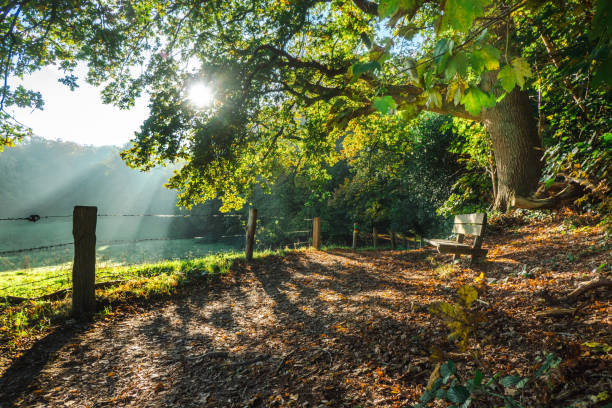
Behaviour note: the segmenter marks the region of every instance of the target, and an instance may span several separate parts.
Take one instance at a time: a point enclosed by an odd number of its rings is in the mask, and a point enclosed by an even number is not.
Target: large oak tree
[[[336,148],[336,142],[350,132],[353,121],[370,115],[399,114],[407,120],[425,110],[482,122],[491,137],[496,163],[496,207],[503,209],[513,203],[535,205],[527,196],[535,190],[541,177],[542,144],[528,88],[534,71],[522,53],[530,44],[519,41],[518,32],[539,29],[525,22],[536,21],[544,12],[559,20],[577,21],[586,37],[583,54],[595,87],[610,81],[610,14],[602,0],[590,7],[583,2],[566,0],[562,9],[557,2],[535,1],[466,0],[427,1],[415,0],[334,0],[178,1],[145,0],[129,2],[77,2],[61,9],[43,5],[22,9],[19,1],[4,9],[3,26],[6,31],[2,56],[11,71],[15,43],[22,46],[25,55],[33,50],[26,40],[15,41],[15,26],[26,32],[37,26],[38,40],[47,60],[61,59],[68,70],[78,58],[90,62],[89,82],[105,85],[104,100],[128,108],[145,89],[151,96],[150,114],[124,157],[130,165],[144,169],[169,161],[185,160],[184,168],[171,179],[185,206],[221,195],[228,207],[239,207],[252,184],[271,180],[277,167],[316,161]],[[189,87],[204,81],[216,90],[215,104],[211,109],[201,110],[188,101]],[[544,31],[535,41],[547,41]]]

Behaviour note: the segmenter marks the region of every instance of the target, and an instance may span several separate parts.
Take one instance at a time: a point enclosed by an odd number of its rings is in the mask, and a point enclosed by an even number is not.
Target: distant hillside
[[[111,146],[96,147],[79,145],[71,142],[54,141],[33,137],[14,147],[5,149],[0,155],[0,217],[18,217],[31,214],[50,215],[71,214],[74,205],[97,205],[100,213],[175,213],[176,193],[162,186],[172,174],[172,168],[156,168],[146,174],[127,167],[119,157],[120,148]]]

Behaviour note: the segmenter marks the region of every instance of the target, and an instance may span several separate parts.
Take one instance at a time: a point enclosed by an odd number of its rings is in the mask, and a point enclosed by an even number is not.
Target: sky
[[[34,134],[47,139],[69,141],[81,144],[98,146],[107,145],[114,145],[121,146],[130,141],[148,115],[147,99],[142,96],[131,110],[123,110],[111,105],[106,105],[102,103],[99,89],[86,83],[84,79],[84,68],[79,68],[75,74],[78,78],[79,87],[72,92],[69,87],[58,82],[57,80],[65,75],[54,66],[49,66],[32,74],[20,82],[26,88],[40,92],[45,102],[44,110],[20,109],[11,106],[7,110],[13,114],[17,120],[33,129]]]

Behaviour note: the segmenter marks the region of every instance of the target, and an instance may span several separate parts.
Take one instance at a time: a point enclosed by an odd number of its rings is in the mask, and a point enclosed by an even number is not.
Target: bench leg
[[[456,238],[456,242],[459,243],[463,243],[464,239],[464,234],[458,234]],[[461,259],[460,258],[460,253],[459,255],[458,253],[453,255],[453,261]]]

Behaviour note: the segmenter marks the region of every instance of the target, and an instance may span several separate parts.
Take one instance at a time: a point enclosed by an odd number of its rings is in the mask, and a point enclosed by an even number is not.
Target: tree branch
[[[367,0],[353,0],[353,3],[361,10],[365,13],[374,16],[378,16],[378,4]]]

